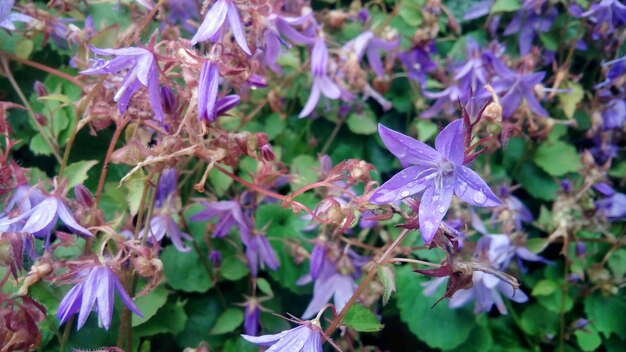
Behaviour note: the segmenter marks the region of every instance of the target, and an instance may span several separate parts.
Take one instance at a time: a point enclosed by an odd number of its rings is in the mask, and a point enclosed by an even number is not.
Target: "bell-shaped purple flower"
[[[281,50],[281,46],[289,48],[290,44],[283,39],[283,36],[293,43],[310,45],[314,43],[314,37],[302,33],[296,30],[294,26],[306,25],[312,21],[312,11],[302,16],[296,17],[283,16],[273,13],[266,17],[266,23],[267,26],[264,32],[265,45],[263,55],[263,63],[273,71],[279,74],[282,74],[282,69],[276,62]]]
[[[616,192],[603,199],[599,200],[595,202],[596,208],[598,212],[611,221],[614,221],[626,218],[626,194]]]
[[[205,201],[201,202],[204,207],[204,209],[191,217],[191,221],[207,221],[217,217],[219,218],[212,237],[218,238],[225,237],[233,227],[238,228],[241,233],[247,232],[247,233],[251,232],[251,229],[243,214],[240,203],[236,201],[222,201],[210,203]]]
[[[209,40],[216,43],[221,37],[225,29],[226,22],[227,20],[234,37],[239,46],[246,54],[251,55],[251,52],[248,46],[238,10],[233,0],[217,0],[212,6],[206,14],[205,17],[198,30],[191,40],[191,44],[194,45],[199,42]]]
[[[0,220],[0,229],[13,224],[20,224],[24,222],[20,227],[19,231],[30,233],[37,237],[46,238],[46,248],[48,247],[51,233],[59,218],[70,230],[77,234],[90,237],[94,235],[76,221],[69,209],[59,197],[53,196],[48,196],[29,210],[13,218],[5,218]]]
[[[370,65],[377,76],[382,77],[384,76],[384,69],[379,53],[380,51],[389,52],[396,49],[400,43],[398,39],[391,41],[383,40],[374,36],[373,32],[368,30],[358,36],[344,45],[344,50],[352,50],[356,56],[359,62],[365,54],[366,54]]]
[[[330,99],[339,99],[343,93],[340,88],[327,74],[327,66],[329,58],[328,51],[325,41],[322,37],[318,37],[316,40],[311,53],[311,70],[313,77],[313,83],[310,95],[303,109],[299,115],[300,118],[304,118],[312,113],[320,99],[320,93]]]
[[[246,340],[259,346],[270,347],[267,351],[318,352],[322,352],[322,332],[318,322],[306,322],[298,327],[275,334],[258,336],[240,335]]]
[[[582,13],[581,17],[586,18],[595,25],[592,34],[592,38],[596,40],[602,37],[605,38],[612,34],[616,28],[626,25],[626,6],[620,0],[600,0],[591,5],[588,11]]]
[[[159,242],[167,235],[179,252],[189,252],[192,248],[184,244],[183,240],[193,241],[193,238],[188,234],[180,230],[178,225],[171,215],[166,212],[162,214],[152,217],[149,230],[147,234],[143,228],[140,232],[138,237],[142,238],[147,235],[149,239],[156,241],[154,242]]]
[[[168,168],[162,171],[157,189],[155,203],[155,207],[162,207],[167,203],[171,196],[176,194],[177,184],[177,173],[176,168]]]
[[[11,197],[6,204],[1,215],[5,215],[11,213],[15,208],[19,211],[20,215],[29,211],[35,206],[44,200],[45,196],[36,188],[26,183],[18,185],[15,189]]]
[[[409,78],[419,82],[423,87],[426,82],[426,74],[435,71],[437,68],[437,64],[431,59],[431,55],[435,50],[434,42],[424,48],[417,47],[409,51],[399,53],[398,57],[405,67]]]
[[[506,315],[508,311],[501,295],[503,295],[513,302],[520,303],[524,303],[528,301],[528,296],[521,290],[514,290],[512,286],[506,282],[501,280],[494,275],[478,271],[475,271],[472,278],[473,284],[471,288],[467,289],[462,289],[458,291],[450,298],[449,308],[458,308],[475,299],[474,312],[477,314],[483,312],[489,312],[495,304],[500,314]]]
[[[516,12],[515,16],[509,23],[504,32],[504,36],[518,35],[518,42],[520,55],[525,55],[529,53],[532,47],[532,43],[539,33],[544,33],[549,31],[558,14],[558,10],[553,7],[548,8],[545,4],[546,0],[526,0],[520,10]]]
[[[34,19],[30,16],[18,13],[10,12],[14,5],[15,0],[2,0],[0,3],[0,27],[10,31],[15,30],[14,22],[19,22],[28,23]]]
[[[130,99],[137,89],[142,86],[147,88],[150,103],[155,114],[159,121],[163,121],[164,115],[159,86],[159,69],[155,55],[152,51],[144,48],[99,49],[92,46],[91,50],[98,55],[117,56],[108,62],[100,59],[96,60],[96,64],[92,68],[82,71],[81,74],[111,74],[119,72],[127,68],[128,70],[123,82],[114,97],[114,101],[118,103],[119,112],[124,113],[127,109]]]
[[[259,322],[260,312],[260,307],[256,299],[252,298],[246,302],[244,316],[244,330],[246,335],[252,336],[256,336],[258,333]]]
[[[310,261],[310,274],[312,279],[315,280],[318,278],[323,267],[325,260],[327,248],[326,247],[326,240],[318,240],[315,244],[311,254]]]
[[[386,204],[395,202],[407,197],[423,192],[419,209],[419,223],[422,237],[426,243],[430,243],[449,207],[454,193],[462,200],[472,205],[482,207],[491,207],[500,204],[499,200],[479,175],[464,165],[464,136],[463,121],[459,119],[449,124],[437,137],[435,142],[436,150],[429,146],[408,136],[379,125],[379,133],[386,147],[405,165],[413,165],[404,169],[382,185],[372,195],[369,201],[375,204]]]
[[[241,239],[246,247],[245,251],[249,267],[253,276],[257,276],[259,268],[263,268],[266,267],[273,271],[277,270],[280,265],[277,257],[266,236],[264,235],[251,232],[245,232],[241,231]]]
[[[94,307],[97,303],[98,321],[100,326],[108,330],[110,326],[114,307],[114,291],[118,294],[125,306],[134,313],[142,317],[144,317],[133,300],[126,292],[124,288],[115,274],[110,268],[104,265],[97,265],[80,272],[79,282],[68,292],[59,305],[57,316],[61,324],[65,323],[72,315],[78,313],[77,330],[82,328]]]

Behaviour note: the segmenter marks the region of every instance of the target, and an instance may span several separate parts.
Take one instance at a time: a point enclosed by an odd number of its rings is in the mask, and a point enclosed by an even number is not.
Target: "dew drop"
[[[413,182],[409,182],[407,185],[408,188],[412,188],[415,187],[415,183]]]
[[[440,205],[438,208],[438,211],[441,213],[445,213],[446,209],[447,210],[445,206],[444,205]]]
[[[404,198],[409,196],[410,194],[411,193],[407,190],[405,190],[401,192],[401,196]]]
[[[477,204],[483,204],[486,202],[487,198],[482,192],[478,192],[474,194],[473,199]]]

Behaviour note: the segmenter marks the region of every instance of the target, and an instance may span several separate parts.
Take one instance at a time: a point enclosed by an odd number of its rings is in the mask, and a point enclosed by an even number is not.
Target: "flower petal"
[[[92,310],[95,303],[98,285],[98,279],[99,271],[97,267],[91,269],[84,282],[83,283],[83,292],[79,315],[77,325],[77,331],[84,325]]]
[[[240,335],[246,340],[252,343],[263,346],[270,346],[276,343],[286,335],[290,333],[294,330],[301,327],[296,328],[287,330],[281,332],[277,334],[264,335],[260,336],[253,336],[242,334]]]
[[[420,229],[423,239],[426,244],[429,244],[435,235],[443,218],[446,214],[453,196],[454,182],[454,178],[450,177],[443,177],[443,184],[439,190],[435,184],[427,188],[422,196],[418,213]]]
[[[198,111],[200,121],[205,118],[210,122],[214,121],[215,117],[215,105],[217,98],[219,79],[219,72],[217,66],[211,61],[207,61],[203,63],[200,75],[198,91]]]
[[[60,303],[56,315],[59,320],[61,324],[65,323],[71,315],[75,314],[80,309],[83,287],[83,283],[78,283],[68,291],[68,292]]]
[[[388,128],[381,124],[378,125],[379,134],[383,142],[389,151],[401,161],[409,164],[432,163],[441,160],[442,155],[434,149],[424,143],[413,138]]]
[[[331,99],[338,99],[341,95],[341,91],[338,85],[334,82],[327,76],[322,76],[314,78],[314,85],[317,85],[323,94],[325,96]]]
[[[378,48],[375,47],[370,45],[367,49],[366,52],[368,60],[369,63],[373,70],[376,74],[377,76],[382,77],[384,76],[384,70],[381,58],[378,53]]]
[[[57,218],[58,205],[56,199],[52,197],[48,197],[35,207],[33,209],[26,223],[22,228],[21,231],[35,234],[55,223]]]
[[[443,129],[436,138],[435,143],[436,150],[442,154],[452,162],[458,165],[462,165],[464,160],[464,136],[463,119],[457,119]]]
[[[491,190],[488,185],[484,182],[480,176],[470,169],[462,165],[457,165],[455,168],[455,172],[457,181],[454,188],[454,193],[462,200],[472,205],[482,207],[492,207],[501,204],[500,200],[498,198]]]
[[[370,203],[377,204],[389,204],[420,192],[433,183],[433,178],[437,170],[429,166],[415,165],[407,168],[399,172],[377,189],[370,198]]]
[[[235,39],[241,48],[246,54],[251,55],[251,52],[248,46],[246,39],[245,34],[243,30],[241,20],[239,15],[238,10],[234,3],[229,1],[227,4],[228,8],[227,15],[231,30]]]
[[[108,330],[110,326],[113,312],[114,300],[114,289],[112,280],[113,272],[104,267],[97,269],[102,271],[99,279],[97,293],[98,315],[103,327]]]
[[[205,17],[198,30],[191,40],[191,44],[194,45],[199,42],[204,41],[215,35],[225,22],[228,10],[227,0],[217,0],[213,5],[210,10],[206,13]]]
[[[165,115],[162,104],[159,83],[158,69],[157,65],[154,61],[150,70],[149,71],[149,76],[147,84],[149,99],[151,105],[156,117],[157,117],[158,121],[162,123]]]
[[[64,203],[60,199],[55,199],[58,204],[58,214],[64,224],[74,232],[82,234],[86,236],[92,237],[93,235],[85,228],[76,222],[76,221]]]
[[[319,101],[320,95],[320,89],[318,85],[314,82],[312,86],[312,89],[310,94],[305,105],[299,115],[299,118],[303,118],[306,117],[312,113]]]
[[[126,292],[124,288],[115,274],[111,272],[112,276],[111,277],[112,282],[113,280],[114,287],[118,294],[122,300],[123,304],[131,311],[141,317],[143,317],[143,315],[139,309],[136,305],[134,301]],[[108,267],[107,270],[111,270]]]

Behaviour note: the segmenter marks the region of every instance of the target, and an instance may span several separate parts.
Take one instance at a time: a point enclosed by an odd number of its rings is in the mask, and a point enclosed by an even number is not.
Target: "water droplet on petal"
[[[407,185],[408,188],[412,188],[415,187],[415,183],[413,182],[409,182]]]
[[[405,190],[401,192],[401,196],[404,198],[409,196],[410,194],[411,193],[407,190]]]
[[[444,205],[440,205],[438,208],[438,211],[441,213],[445,213],[447,209]]]
[[[486,202],[487,198],[482,192],[476,192],[473,197],[474,202],[475,202],[478,204],[483,204]]]

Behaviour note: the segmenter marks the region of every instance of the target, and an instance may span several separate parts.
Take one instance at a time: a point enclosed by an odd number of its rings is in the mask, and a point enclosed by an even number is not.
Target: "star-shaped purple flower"
[[[257,336],[241,335],[245,340],[258,345],[267,347],[272,346],[265,351],[282,351],[305,352],[322,352],[322,332],[318,322],[307,322],[295,328],[283,331],[277,334]]]
[[[98,55],[117,56],[108,62],[100,59],[96,60],[96,64],[92,68],[82,71],[81,74],[113,74],[128,68],[127,73],[122,84],[114,96],[114,101],[118,103],[118,108],[121,113],[125,112],[131,97],[140,86],[145,86],[148,90],[149,99],[154,112],[159,121],[163,121],[164,115],[159,86],[159,69],[155,55],[152,51],[144,48],[99,49],[92,46],[91,50]]]
[[[222,201],[210,203],[205,201],[201,202],[204,207],[204,209],[191,217],[191,221],[207,221],[217,217],[219,219],[212,237],[219,238],[225,237],[230,231],[234,227],[238,228],[241,233],[246,232],[251,232],[251,229],[243,214],[240,203],[236,201]]]
[[[327,66],[329,58],[327,46],[323,38],[319,37],[315,42],[311,54],[311,70],[313,77],[313,83],[310,95],[302,111],[300,112],[299,117],[304,118],[312,113],[320,99],[320,94],[322,94],[330,99],[339,99],[342,94],[340,87],[327,75]]]
[[[0,27],[10,31],[16,29],[13,22],[21,22],[28,23],[34,19],[30,16],[18,13],[11,12],[12,7],[14,6],[15,0],[2,0],[0,3]]]
[[[370,65],[377,76],[382,77],[384,76],[384,68],[381,59],[379,55],[379,51],[389,52],[395,49],[399,46],[400,42],[398,39],[392,41],[388,41],[375,37],[373,33],[369,29],[344,45],[344,50],[353,50],[359,62],[362,58],[366,54]]]
[[[472,205],[482,207],[491,207],[500,204],[499,200],[479,175],[464,165],[464,136],[463,121],[459,119],[449,124],[437,137],[435,143],[435,149],[408,136],[379,125],[379,133],[386,147],[405,165],[411,165],[394,176],[375,191],[370,198],[370,202],[376,204],[386,204],[395,202],[407,197],[423,192],[419,209],[419,221],[422,237],[426,243],[430,243],[449,207],[453,194],[457,195],[460,199]]]
[[[226,20],[227,20],[233,35],[240,48],[247,54],[252,55],[246,40],[242,22],[237,8],[233,0],[217,0],[205,15],[205,17],[198,30],[191,40],[191,44],[194,45],[199,42],[208,40],[215,42],[219,40],[225,29]]]
[[[509,23],[504,32],[505,36],[518,34],[518,42],[520,55],[525,55],[529,53],[532,47],[532,43],[538,34],[547,32],[551,29],[552,24],[558,15],[558,10],[553,7],[546,9],[544,8],[545,0],[526,0],[521,9],[517,12],[515,17]]]
[[[586,18],[595,24],[592,34],[592,37],[595,41],[601,37],[605,37],[612,34],[615,30],[618,27],[626,25],[626,5],[622,4],[619,0],[601,0],[591,5],[591,7],[587,11],[581,14],[581,17]]]
[[[119,280],[111,269],[104,265],[96,265],[81,272],[81,281],[77,284],[68,292],[59,305],[57,316],[61,324],[65,323],[72,315],[78,313],[77,330],[80,330],[85,323],[96,302],[97,306],[99,325],[108,330],[111,323],[114,306],[114,292],[116,291],[127,308],[139,316],[144,317],[132,299],[126,292]]]

